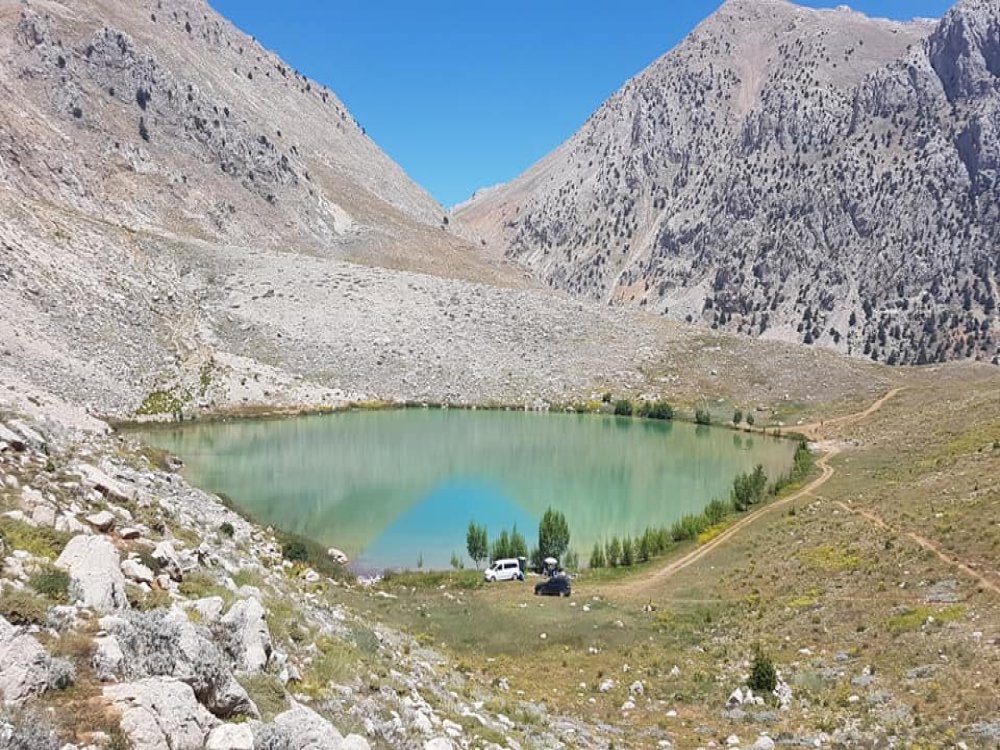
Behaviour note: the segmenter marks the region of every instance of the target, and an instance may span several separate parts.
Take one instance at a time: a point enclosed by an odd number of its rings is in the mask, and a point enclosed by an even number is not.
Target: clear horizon
[[[511,180],[570,137],[603,102],[631,78],[682,40],[696,25],[722,5],[720,0],[693,0],[678,7],[653,0],[633,3],[626,19],[621,8],[598,2],[559,0],[537,5],[517,0],[503,6],[447,0],[426,4],[346,0],[333,4],[291,0],[278,8],[265,0],[210,0],[213,7],[296,69],[332,89],[381,148],[403,167],[407,174],[446,208],[469,198],[475,190]],[[938,17],[954,3],[947,0],[860,0],[849,5],[871,16],[895,18]],[[837,0],[800,0],[799,4],[815,7],[837,7]]]

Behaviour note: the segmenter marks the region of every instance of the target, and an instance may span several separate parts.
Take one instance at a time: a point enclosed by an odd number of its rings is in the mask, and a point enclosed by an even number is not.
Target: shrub
[[[134,612],[130,614],[125,625],[117,627],[114,631],[124,655],[123,663],[126,675],[131,679],[142,679],[154,676],[171,676],[176,666],[176,657],[180,643],[180,629],[177,623],[166,618],[166,610],[160,609],[146,612]]]
[[[671,536],[674,541],[682,541],[695,539],[697,536],[708,528],[709,524],[704,514],[688,514],[675,521],[671,528]]]
[[[282,543],[282,556],[287,560],[293,562],[307,562],[309,558],[308,552],[303,542],[297,539],[291,539]]]
[[[609,392],[605,392],[602,396],[602,402],[609,405],[612,401],[612,394]]]
[[[220,524],[219,531],[223,536],[229,538],[233,538],[235,531],[233,524],[227,521]]]
[[[748,412],[745,418],[745,420],[748,426],[753,427],[755,422],[755,418],[753,412]]]
[[[0,597],[0,615],[15,625],[43,625],[46,621],[48,607],[45,601],[40,597],[30,592],[23,590],[19,591],[7,589]]]
[[[700,425],[710,425],[712,421],[711,415],[708,409],[700,407],[696,409],[695,418],[696,423]]]
[[[731,505],[719,499],[713,499],[706,507],[703,513],[710,526],[715,525],[723,521],[731,509]]]
[[[59,750],[61,744],[45,717],[35,713],[23,712],[0,706],[0,746],[6,750]]]
[[[567,550],[564,556],[563,565],[567,570],[576,571],[580,568],[578,553],[574,550]]]
[[[775,667],[769,656],[764,653],[761,647],[757,645],[754,650],[754,656],[748,685],[756,694],[771,694],[777,686],[777,676]]]
[[[646,405],[644,416],[651,419],[662,420],[672,420],[674,416],[674,411],[672,405],[665,401],[657,401]]]
[[[614,407],[614,414],[617,416],[631,417],[633,414],[633,406],[630,400],[622,399],[615,402]]]
[[[51,565],[44,565],[29,578],[28,585],[36,592],[58,603],[67,602],[70,583],[69,573]]]
[[[239,682],[257,706],[265,722],[288,709],[288,704],[283,687],[275,676],[264,674],[257,674],[239,678]],[[254,747],[258,750],[283,750],[286,746],[290,750],[298,750],[289,745],[268,744],[268,738],[277,727],[266,724],[260,727],[260,733],[254,731]]]
[[[749,507],[764,500],[767,492],[767,478],[762,465],[758,464],[751,474],[741,474],[734,479],[732,494],[732,504],[735,509],[740,512],[746,511]]]
[[[739,409],[735,409],[732,421],[734,426],[738,426],[743,420],[743,412]]]
[[[288,730],[275,724],[262,724],[254,733],[254,746],[255,750],[298,750],[295,742]]]
[[[144,117],[140,117],[139,126],[139,134],[143,141],[150,142],[150,135],[144,119]]]
[[[76,670],[74,664],[67,659],[61,658],[54,658],[49,661],[48,669],[47,684],[48,689],[56,691],[64,690],[72,686],[76,680]]]
[[[457,554],[453,551],[450,562],[451,566],[454,570],[461,570],[465,567],[461,559]]]

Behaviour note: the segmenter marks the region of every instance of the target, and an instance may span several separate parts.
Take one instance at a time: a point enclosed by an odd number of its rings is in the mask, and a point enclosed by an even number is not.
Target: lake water
[[[440,569],[448,567],[453,552],[465,558],[465,533],[470,519],[487,526],[492,536],[516,524],[533,546],[540,517],[549,506],[565,512],[571,532],[571,545],[585,562],[595,541],[618,535],[637,535],[650,525],[668,525],[684,514],[699,511],[715,496],[727,496],[734,476],[762,462],[771,478],[790,469],[794,450],[793,442],[686,424],[604,416],[491,411],[409,409],[373,412],[354,412],[273,420],[202,423],[143,431],[144,440],[185,460],[184,475],[199,488],[225,494],[258,521],[343,549],[363,570],[392,567]]]

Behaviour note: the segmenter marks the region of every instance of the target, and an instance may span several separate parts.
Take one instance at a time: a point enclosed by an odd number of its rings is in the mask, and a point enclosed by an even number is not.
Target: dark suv
[[[564,596],[569,597],[571,594],[571,586],[570,579],[564,575],[557,575],[542,581],[536,584],[534,590],[534,595],[559,596]]]

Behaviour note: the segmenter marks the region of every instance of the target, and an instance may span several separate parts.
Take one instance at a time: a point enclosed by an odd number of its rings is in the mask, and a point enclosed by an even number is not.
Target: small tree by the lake
[[[696,409],[695,418],[696,423],[700,425],[710,425],[712,421],[711,414],[707,408],[700,407]]]
[[[617,536],[615,536],[607,543],[606,552],[606,561],[608,566],[613,568],[617,567],[620,561],[622,552],[621,543]]]
[[[743,420],[744,415],[741,409],[735,409],[732,421],[734,426],[738,426]]]
[[[569,547],[570,533],[564,513],[548,508],[540,521],[538,533],[538,553],[542,560],[548,557],[561,559]]]
[[[754,426],[755,420],[754,414],[752,412],[748,412],[745,418],[748,426],[752,428]]]
[[[477,525],[474,521],[470,521],[467,533],[467,551],[469,556],[473,561],[477,569],[479,568],[481,563],[486,559],[489,553],[489,547],[487,530],[485,526]]]
[[[600,542],[596,542],[590,557],[589,566],[592,570],[606,567],[606,559],[604,549]]]

